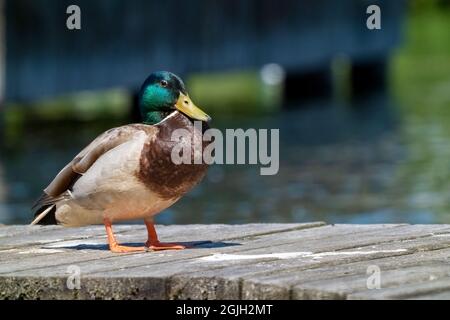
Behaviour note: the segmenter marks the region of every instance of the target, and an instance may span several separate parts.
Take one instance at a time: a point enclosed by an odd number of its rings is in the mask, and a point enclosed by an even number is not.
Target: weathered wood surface
[[[14,299],[18,298],[31,299],[37,298],[80,299],[106,298],[129,299],[368,299],[450,299],[450,225],[327,225],[319,222],[303,224],[193,225],[157,226],[162,241],[178,241],[190,244],[192,248],[181,251],[151,252],[128,254],[112,254],[107,249],[103,226],[69,229],[56,226],[49,227],[7,226],[0,227],[0,298]],[[131,244],[143,243],[146,236],[145,227],[138,225],[122,225],[115,228],[119,242]],[[80,269],[80,289],[69,289],[67,283],[72,265]],[[380,288],[367,287],[368,278],[375,279],[370,270],[380,269]]]

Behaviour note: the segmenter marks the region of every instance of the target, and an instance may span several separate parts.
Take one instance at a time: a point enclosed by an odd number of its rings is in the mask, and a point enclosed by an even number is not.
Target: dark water
[[[386,96],[376,96],[351,106],[332,103],[315,103],[307,108],[298,109],[260,118],[222,120],[212,124],[222,128],[280,128],[280,170],[276,176],[259,176],[259,166],[217,165],[211,167],[205,180],[189,194],[158,217],[159,223],[239,223],[262,222],[301,222],[322,220],[332,223],[392,223],[396,222],[425,223],[450,222],[449,181],[447,174],[450,170],[448,160],[450,144],[448,135],[438,128],[445,119],[434,118],[411,124],[399,107]],[[4,138],[0,151],[0,224],[29,223],[31,216],[29,207],[54,175],[84,146],[102,131],[119,123],[31,125],[14,134]]]

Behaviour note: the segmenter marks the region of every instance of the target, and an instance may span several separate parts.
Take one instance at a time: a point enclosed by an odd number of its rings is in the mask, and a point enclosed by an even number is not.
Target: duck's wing
[[[111,129],[105,132],[99,136],[84,149],[58,173],[51,183],[45,188],[42,195],[33,206],[35,210],[35,218],[32,224],[37,224],[49,213],[56,202],[62,200],[70,195],[70,189],[79,177],[85,173],[94,164],[97,159],[110,150],[128,141],[132,140],[135,136],[143,131],[150,135],[157,129],[152,126],[137,124],[132,124]]]

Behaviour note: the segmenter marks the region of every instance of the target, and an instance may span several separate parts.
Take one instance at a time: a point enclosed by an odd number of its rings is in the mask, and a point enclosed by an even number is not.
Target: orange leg
[[[165,250],[179,250],[184,249],[187,247],[176,243],[161,243],[158,239],[158,238],[153,221],[149,221],[145,220],[146,228],[147,226],[148,235],[148,239],[145,245],[145,247],[149,249],[154,251]]]
[[[118,244],[113,233],[111,221],[105,218],[104,220],[104,224],[106,229],[108,239],[109,247],[112,253],[113,252],[118,253],[137,252],[144,251],[147,249],[144,247],[136,247],[122,246]]]

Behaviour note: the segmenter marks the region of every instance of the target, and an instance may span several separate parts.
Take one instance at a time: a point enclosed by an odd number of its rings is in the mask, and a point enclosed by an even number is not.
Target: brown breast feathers
[[[191,164],[175,164],[171,158],[172,149],[178,143],[175,141],[171,141],[172,134],[174,130],[182,128],[189,132],[191,139],[195,138],[202,142],[202,151],[211,142],[203,142],[201,139],[202,132],[195,127],[189,118],[178,112],[155,126],[159,129],[154,139],[149,140],[144,146],[141,154],[140,165],[140,169],[138,175],[139,179],[153,192],[157,194],[163,199],[176,199],[182,196],[200,182],[206,173],[207,169],[207,165],[202,162],[202,164],[194,164],[194,144],[191,145]],[[203,122],[203,130],[206,130],[207,124]]]

